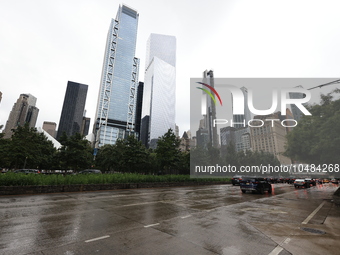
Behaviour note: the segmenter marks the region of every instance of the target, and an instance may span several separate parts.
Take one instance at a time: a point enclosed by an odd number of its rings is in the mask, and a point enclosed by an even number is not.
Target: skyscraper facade
[[[170,128],[175,132],[175,104],[176,82],[176,38],[173,36],[157,34],[151,34],[147,42],[146,69],[145,74],[143,98],[142,119],[142,142],[147,146],[154,149],[157,145],[158,138],[164,135]]]
[[[213,120],[216,119],[216,107],[213,101],[207,93],[206,96],[206,102],[207,102],[206,106],[205,125],[206,130],[207,128],[209,138],[209,142],[213,147],[218,148],[219,146],[219,138],[217,132],[217,126],[213,124]],[[209,71],[207,70],[203,72],[203,83],[207,84],[214,88],[214,74],[212,70]]]
[[[131,134],[135,134],[135,122],[136,94],[138,83],[138,79],[139,59],[135,58],[135,54],[137,33],[138,20],[139,14],[134,10],[124,5],[119,6],[116,18],[111,20],[110,27],[108,32],[103,64],[101,80],[99,92],[93,133],[95,138],[95,147],[99,147],[106,144],[114,144],[119,137],[123,139]]]
[[[28,94],[21,94],[19,98],[15,104],[14,105],[11,111],[7,122],[5,128],[3,132],[5,133],[4,138],[10,138],[12,135],[12,129],[15,129],[19,126],[23,126],[26,124],[24,123],[29,123],[29,127],[35,127],[39,111],[39,109],[35,106],[36,104],[37,99],[32,95]]]
[[[294,104],[290,104],[291,112],[293,116],[294,120],[299,121],[303,115],[302,111]],[[301,99],[305,97],[305,94],[297,92],[290,92],[289,94],[289,98],[292,99]],[[295,88],[304,88],[300,85]]]
[[[244,97],[244,115],[242,114],[234,114],[233,117],[233,124],[232,126],[236,128],[243,128],[247,126],[248,126],[248,122],[251,118],[251,114],[247,104],[248,100],[248,92],[247,88],[243,87],[240,88],[243,93]],[[233,98],[232,99],[233,101]]]
[[[280,121],[264,121],[270,119],[281,119],[282,117],[280,111],[272,114],[268,115],[255,116],[254,119],[258,119],[263,121],[264,125],[256,127],[258,125],[262,122],[254,121],[253,123],[255,127],[250,127],[250,132],[251,146],[253,151],[261,151],[265,152],[270,153],[276,156],[280,163],[286,165],[291,164],[291,160],[287,157],[283,155],[284,153],[287,142],[286,133],[287,135],[287,129],[281,125]]]
[[[137,93],[136,107],[135,122],[135,129],[136,133],[138,133],[139,140],[141,140],[141,120],[142,108],[143,96],[144,84],[143,82],[139,82]]]
[[[64,131],[67,136],[71,136],[77,133],[81,133],[81,131],[85,106],[88,87],[88,85],[78,83],[70,81],[68,81],[67,87],[64,100],[62,111],[59,123],[57,135],[57,140],[59,140]]]
[[[54,122],[45,121],[44,120],[42,129],[52,136],[54,138],[55,138],[56,132],[56,123]]]

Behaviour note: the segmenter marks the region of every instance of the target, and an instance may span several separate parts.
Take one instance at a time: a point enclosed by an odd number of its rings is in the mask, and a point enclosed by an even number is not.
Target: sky
[[[115,18],[119,5],[124,3],[139,12],[139,18],[136,53],[136,57],[140,58],[139,80],[143,82],[147,39],[151,33],[155,33],[177,36],[176,87],[176,123],[180,129],[180,135],[185,131],[190,129],[190,78],[201,78],[204,70],[214,70],[215,77],[226,78],[329,78],[340,79],[340,17],[338,13],[340,1],[290,0],[226,0],[195,1],[175,0],[170,1],[162,0],[127,0],[123,2],[112,0],[0,0],[0,90],[3,94],[0,106],[0,125],[5,125],[13,105],[21,93],[29,93],[37,98],[37,106],[40,110],[36,126],[41,128],[44,121],[53,121],[58,126],[68,80],[89,85],[86,104],[87,117],[91,118],[91,131],[96,108],[107,33],[111,18]],[[330,86],[313,93],[330,92]],[[331,88],[340,88],[339,84]]]

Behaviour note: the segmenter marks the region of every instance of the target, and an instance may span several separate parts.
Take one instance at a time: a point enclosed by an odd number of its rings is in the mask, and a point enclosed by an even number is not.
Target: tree
[[[173,129],[169,129],[162,137],[160,137],[157,143],[157,147],[155,150],[161,171],[164,171],[168,173],[172,170],[176,169],[179,162],[180,162],[181,152],[179,149],[180,139],[178,139],[172,130]]]
[[[96,158],[96,165],[107,171],[130,172],[134,172],[143,173],[148,172],[150,167],[149,160],[150,153],[141,142],[137,140],[135,136],[130,136],[125,139],[118,139],[114,145],[105,145],[100,149],[98,154]]]
[[[143,173],[147,172],[149,155],[148,151],[142,143],[142,142],[137,140],[136,137],[131,135],[125,141],[124,162],[125,162],[124,167],[125,165],[125,172],[130,172]]]
[[[321,95],[321,100],[320,104],[316,104],[308,107],[308,108],[312,115],[310,116],[305,116],[300,120],[298,124],[287,136],[287,145],[285,155],[293,159],[293,160],[311,164],[311,163],[318,164],[332,164],[339,163],[340,147],[340,99],[334,100],[334,94],[340,92],[340,90],[337,89],[326,95]]]
[[[76,171],[83,169],[90,168],[93,162],[92,148],[91,147],[90,142],[86,140],[83,136],[77,133],[75,135],[68,137],[64,132],[60,138],[60,142],[63,146],[59,149],[59,153],[58,157],[61,168],[66,169],[72,169]]]
[[[97,166],[102,169],[100,170],[107,171],[112,171],[116,169],[114,169],[115,161],[115,157],[114,159],[115,151],[115,145],[107,144],[103,146],[98,150],[98,152],[95,161],[96,166]]]
[[[24,126],[20,126],[13,130],[13,134],[11,138],[6,142],[8,151],[7,157],[8,159],[8,167],[15,168],[49,168],[52,158],[56,151],[54,147],[52,142],[48,140],[46,136],[42,133],[38,133],[35,128],[30,128],[27,122]]]

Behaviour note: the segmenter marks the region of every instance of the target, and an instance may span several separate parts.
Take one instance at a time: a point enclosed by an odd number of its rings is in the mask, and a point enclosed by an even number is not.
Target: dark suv
[[[240,183],[240,188],[243,193],[247,192],[245,191],[250,191],[253,193],[257,193],[264,194],[265,191],[268,191],[268,193],[272,193],[272,187],[270,183],[264,178],[254,177],[244,177]]]

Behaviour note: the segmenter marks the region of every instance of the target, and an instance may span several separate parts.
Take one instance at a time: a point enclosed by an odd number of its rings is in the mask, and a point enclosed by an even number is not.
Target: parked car
[[[339,184],[339,180],[337,179],[332,179],[331,182],[333,184]]]
[[[19,170],[15,170],[14,173],[18,173],[31,174],[29,173],[35,174],[39,174],[40,172],[39,170],[33,169],[17,169]]]
[[[272,187],[270,183],[264,178],[252,177],[246,177],[245,179],[244,177],[240,183],[240,188],[243,194],[244,193],[247,191],[251,191],[253,193],[257,193],[264,194],[265,191],[268,191],[268,193],[272,193]]]
[[[84,170],[79,172],[79,174],[102,174],[101,170],[95,169],[86,169]]]
[[[238,175],[234,175],[236,176],[232,177],[231,181],[232,183],[232,185],[239,185],[240,183],[241,180],[242,182],[242,176]]]
[[[316,186],[316,180],[311,178],[305,178],[305,181],[309,183],[311,185]]]
[[[303,188],[308,188],[310,187],[310,183],[304,179],[296,179],[294,182],[294,187],[296,188],[300,188],[305,187]]]
[[[296,178],[292,176],[288,177],[286,177],[285,180],[285,182],[289,184],[293,184]]]

